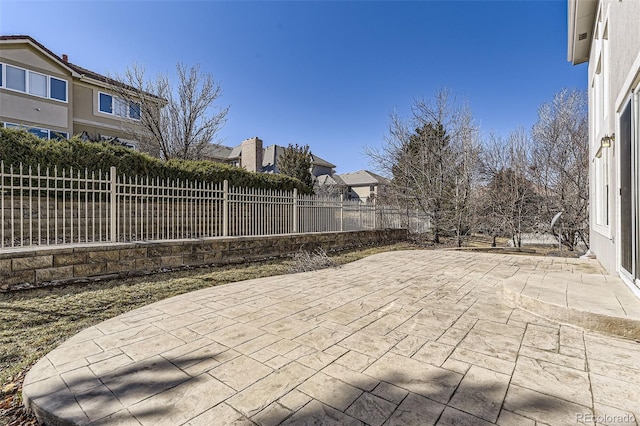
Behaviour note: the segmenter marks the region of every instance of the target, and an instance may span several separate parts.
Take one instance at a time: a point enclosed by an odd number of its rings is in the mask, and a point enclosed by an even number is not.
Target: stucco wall
[[[372,192],[369,185],[365,186],[353,186],[351,187],[352,189],[351,193],[354,198],[357,197],[363,202],[367,202],[367,198],[370,197],[370,196]]]
[[[14,44],[3,44],[0,53],[0,61],[29,69],[56,77],[69,80],[70,73],[49,57],[30,47],[25,43],[16,43]]]
[[[383,243],[389,243],[406,240],[408,231],[399,229],[295,234],[255,237],[236,237],[150,242],[78,245],[58,248],[21,248],[0,252],[0,292],[106,278],[112,278],[179,268],[187,266],[218,265],[285,256],[299,251],[321,247],[327,252]]]
[[[62,79],[67,81],[67,103],[1,88],[0,92],[0,105],[6,106],[0,110],[0,121],[37,127],[42,127],[58,131],[72,133],[71,119],[72,113],[73,86],[70,71],[64,68],[49,57],[24,42],[14,44],[3,44],[0,50],[0,62]]]
[[[71,133],[69,122],[68,104],[17,92],[7,90],[0,93],[0,105],[11,107],[2,108],[1,119],[0,121],[4,121],[20,125],[31,125],[37,127],[44,127],[50,129]]]
[[[598,261],[608,272],[613,274],[617,270],[616,261],[616,247],[613,240],[593,230],[590,232],[590,245],[591,251],[595,253]]]
[[[609,69],[611,77],[610,82],[612,109],[609,116],[615,118],[615,112],[620,105],[613,105],[620,94],[625,95],[630,92],[631,87],[625,87],[625,83],[630,73],[637,74],[639,70],[631,68],[640,54],[640,32],[638,18],[640,14],[640,2],[633,0],[606,0],[605,5],[609,18],[609,34],[610,56],[611,65]]]
[[[590,53],[588,87],[591,87],[595,77],[599,57],[607,61],[605,79],[609,95],[604,106],[606,119],[602,124],[601,134],[595,135],[593,131],[597,121],[604,118],[596,116],[597,112],[592,91],[590,91],[590,105],[591,149],[590,158],[594,159],[596,150],[600,145],[599,138],[604,134],[619,133],[619,113],[629,100],[629,95],[633,86],[633,78],[637,82],[640,70],[637,66],[640,55],[640,33],[637,29],[640,15],[640,1],[630,0],[601,0],[601,18],[598,24],[602,30],[607,23],[608,29],[608,36],[606,40],[602,38],[593,40]],[[609,213],[611,218],[608,232],[603,230],[594,229],[595,213],[593,209],[596,203],[592,202],[590,243],[591,249],[605,268],[612,274],[618,270],[616,255],[620,221],[618,207],[620,199],[619,194],[620,183],[618,179],[620,158],[614,142],[613,148],[602,153],[610,156],[609,179],[610,184]],[[592,160],[591,165],[591,192],[592,201],[595,193],[594,164]],[[604,55],[601,48],[604,44]],[[606,233],[614,237],[609,237]]]

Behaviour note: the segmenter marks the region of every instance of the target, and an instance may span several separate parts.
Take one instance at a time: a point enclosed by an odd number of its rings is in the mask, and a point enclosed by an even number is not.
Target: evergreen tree
[[[310,170],[311,168],[311,156],[308,145],[300,146],[297,144],[289,144],[287,148],[285,148],[283,154],[278,160],[278,164],[277,166],[280,173],[300,180],[306,187],[313,191],[313,183]]]

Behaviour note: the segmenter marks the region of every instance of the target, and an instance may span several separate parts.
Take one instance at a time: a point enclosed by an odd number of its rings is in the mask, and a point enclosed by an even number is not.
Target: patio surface
[[[385,252],[335,269],[245,281],[189,293],[146,306],[84,330],[42,358],[26,376],[23,391],[25,403],[50,424],[193,425],[309,424],[322,425],[488,425],[640,424],[640,343],[553,322],[528,312],[559,314],[565,309],[574,312],[561,321],[590,318],[591,326],[600,324],[589,315],[589,309],[609,323],[605,332],[640,328],[640,303],[622,283],[604,274],[597,261],[444,251]]]

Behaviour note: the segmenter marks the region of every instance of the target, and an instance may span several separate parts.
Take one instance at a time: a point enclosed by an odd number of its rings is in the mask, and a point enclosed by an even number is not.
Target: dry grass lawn
[[[0,295],[0,383],[4,389],[40,358],[71,336],[90,326],[136,308],[173,296],[200,289],[233,282],[288,273],[292,266],[292,259],[279,259],[269,261],[238,265],[188,270],[87,284],[80,284],[26,291]],[[378,252],[413,248],[408,243],[402,243],[334,254],[330,256],[337,265],[348,263]]]
[[[23,410],[21,404],[21,385],[27,371],[35,362],[68,338],[90,326],[139,307],[170,297],[196,290],[238,281],[284,274],[301,266],[294,263],[300,256],[292,258],[217,267],[191,269],[152,275],[107,281],[0,294],[0,425],[17,425],[36,424],[35,419]],[[439,246],[424,240],[329,254],[331,259],[338,266],[381,252],[397,250],[452,247],[452,241],[445,241]],[[490,247],[490,242],[487,238],[476,237],[465,240],[464,245],[469,248]],[[553,255],[548,248],[535,254]],[[506,240],[501,240],[498,245],[503,245]]]

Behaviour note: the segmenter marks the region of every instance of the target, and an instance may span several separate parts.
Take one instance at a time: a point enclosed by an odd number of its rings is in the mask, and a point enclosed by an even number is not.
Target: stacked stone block
[[[320,247],[328,252],[376,244],[406,240],[408,231],[399,229],[263,236],[238,237],[123,243],[81,244],[64,247],[34,247],[9,249],[0,253],[0,291],[7,291],[140,274],[191,266],[237,263],[274,257],[281,257],[303,250],[310,251]]]

